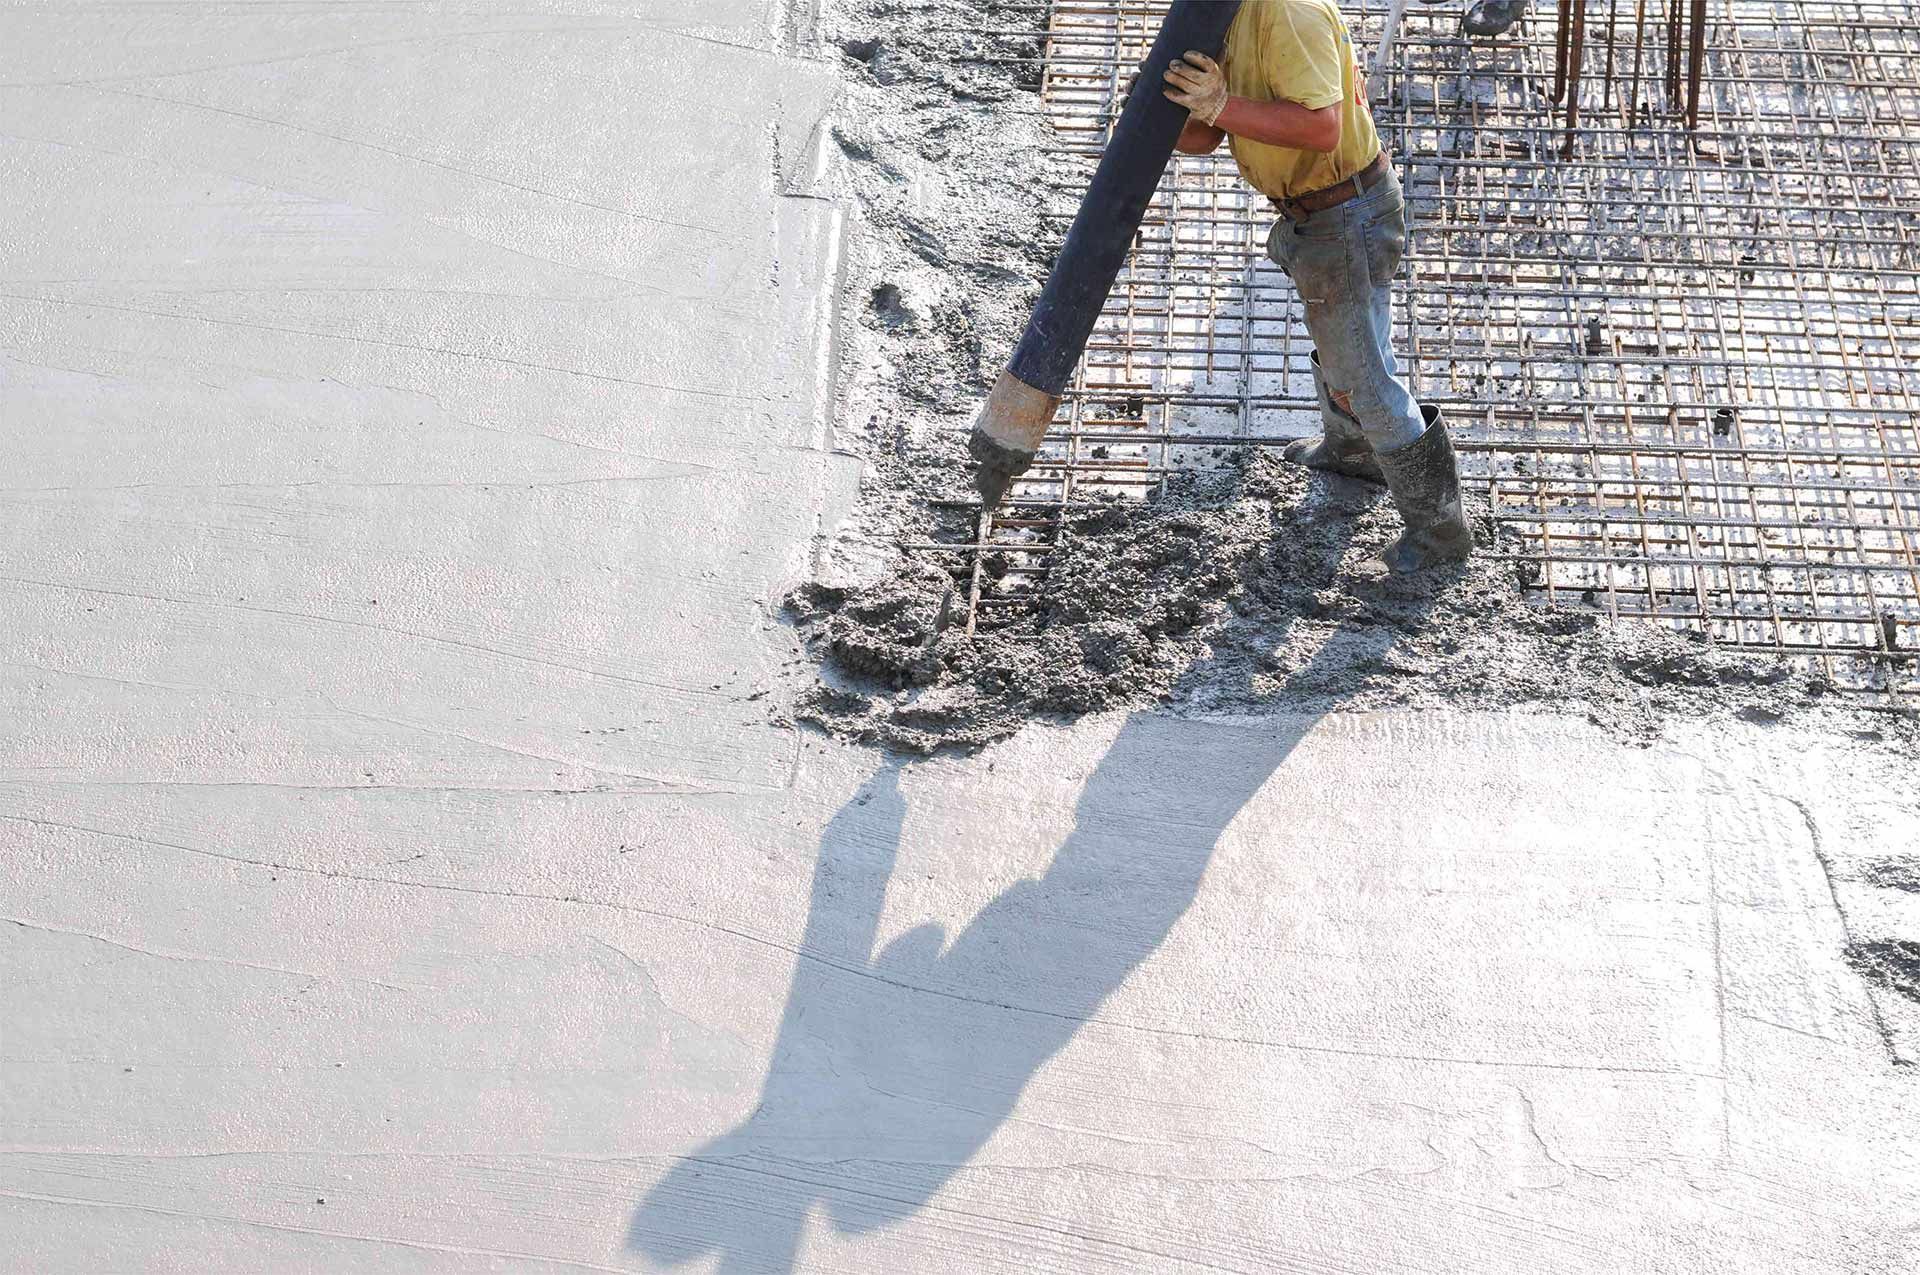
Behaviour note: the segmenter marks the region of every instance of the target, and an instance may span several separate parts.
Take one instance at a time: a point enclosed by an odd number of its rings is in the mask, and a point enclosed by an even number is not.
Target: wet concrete
[[[1678,719],[1632,739],[1574,713],[1433,708],[1108,711],[1025,726],[970,754],[893,758],[792,724],[815,677],[780,599],[879,560],[871,517],[853,518],[861,477],[937,434],[933,413],[898,433],[832,412],[830,371],[857,390],[893,317],[934,313],[914,277],[867,327],[878,233],[831,176],[840,33],[757,1],[660,3],[610,9],[247,15],[150,23],[125,10],[19,10],[0,18],[0,153],[20,179],[0,219],[0,417],[10,461],[0,493],[0,1269],[43,1272],[548,1270],[1905,1272],[1914,1266],[1920,1008],[1848,961],[1920,935],[1896,870],[1920,836],[1912,755],[1876,728]]]
[[[1803,669],[1717,650],[1696,635],[1640,624],[1611,625],[1592,609],[1558,610],[1531,604],[1480,499],[1468,498],[1469,516],[1486,552],[1466,564],[1399,578],[1384,571],[1380,556],[1403,526],[1380,486],[1305,471],[1269,453],[1249,450],[1211,469],[1182,471],[1146,500],[1089,501],[1064,515],[1043,574],[1002,596],[1023,599],[1021,608],[981,608],[982,624],[970,638],[952,616],[967,610],[966,592],[930,557],[913,554],[874,584],[850,587],[811,582],[788,596],[785,611],[822,667],[822,683],[800,699],[799,716],[844,738],[915,752],[972,747],[1007,736],[1030,721],[1131,706],[1184,711],[1319,711],[1387,706],[1502,709],[1526,705],[1579,714],[1625,738],[1648,738],[1674,718],[1817,723],[1832,731],[1869,724],[1909,751],[1920,743],[1920,730],[1904,715],[1866,713]]]
[[[860,210],[863,311],[842,360],[843,442],[866,462],[857,516],[842,525],[817,575],[787,598],[786,612],[822,666],[820,685],[800,699],[798,716],[846,738],[916,752],[979,746],[1036,721],[1098,710],[1317,711],[1399,705],[1454,708],[1554,707],[1634,738],[1677,716],[1881,731],[1895,747],[1920,750],[1920,719],[1855,711],[1814,670],[1736,657],[1693,635],[1648,624],[1607,624],[1604,600],[1564,592],[1551,613],[1528,601],[1539,565],[1518,560],[1519,534],[1474,511],[1482,556],[1464,568],[1388,585],[1369,566],[1401,525],[1380,487],[1292,472],[1271,455],[1189,447],[1174,481],[1142,502],[1087,509],[1068,517],[1039,577],[1007,571],[1037,563],[989,552],[981,564],[989,590],[1033,605],[987,609],[975,639],[940,630],[954,591],[944,572],[971,559],[923,547],[978,540],[967,462],[958,444],[1027,316],[1073,207],[1035,123],[1047,113],[1012,53],[1041,51],[1014,33],[1041,29],[1034,9],[990,0],[940,0],[920,6],[921,21],[900,25],[888,0],[847,0],[828,9],[829,46],[841,50],[848,95],[832,129],[833,177]],[[1253,317],[1271,334],[1299,321],[1282,306]],[[1083,408],[1138,416],[1145,408],[1121,399]],[[1237,396],[1242,386],[1223,375],[1219,391]]]

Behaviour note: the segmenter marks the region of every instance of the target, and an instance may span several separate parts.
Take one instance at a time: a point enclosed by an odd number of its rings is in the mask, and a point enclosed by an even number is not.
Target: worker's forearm
[[[1176,142],[1176,148],[1183,153],[1194,154],[1209,154],[1216,150],[1226,135],[1222,129],[1206,124],[1203,120],[1189,118],[1185,124],[1182,132]]]
[[[1216,128],[1251,141],[1293,149],[1330,152],[1338,145],[1341,124],[1339,103],[1316,111],[1296,103],[1282,100],[1260,102],[1231,95],[1215,123]]]

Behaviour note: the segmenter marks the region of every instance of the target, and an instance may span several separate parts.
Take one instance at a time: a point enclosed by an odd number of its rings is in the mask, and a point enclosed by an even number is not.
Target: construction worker
[[[1290,276],[1303,301],[1324,433],[1289,444],[1283,455],[1293,462],[1387,485],[1406,530],[1383,554],[1390,570],[1403,574],[1466,559],[1472,551],[1452,445],[1436,407],[1418,404],[1399,375],[1390,342],[1390,283],[1406,244],[1406,218],[1401,189],[1374,128],[1349,31],[1333,0],[1245,0],[1228,33],[1220,61],[1189,51],[1165,72],[1165,95],[1191,112],[1177,145],[1186,153],[1211,153],[1227,138],[1243,178],[1269,198],[1282,215],[1268,236],[1268,255]]]

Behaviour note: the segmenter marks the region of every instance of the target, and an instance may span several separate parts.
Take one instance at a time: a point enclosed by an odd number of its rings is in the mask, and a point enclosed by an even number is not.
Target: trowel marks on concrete
[[[822,683],[799,694],[796,714],[839,735],[917,752],[985,744],[1033,718],[1133,706],[1249,711],[1432,702],[1456,706],[1577,705],[1606,725],[1644,733],[1663,712],[1725,712],[1764,722],[1832,699],[1825,684],[1782,665],[1737,659],[1669,630],[1629,623],[1611,627],[1594,612],[1547,613],[1525,604],[1513,562],[1487,559],[1402,589],[1367,580],[1361,564],[1397,532],[1397,518],[1379,490],[1290,470],[1267,455],[1244,456],[1217,473],[1178,476],[1157,501],[1071,509],[1030,613],[968,641],[959,625],[935,635],[950,579],[930,557],[905,558],[894,545],[926,540],[966,543],[976,535],[971,514],[947,504],[969,488],[961,439],[1027,312],[1072,211],[1072,194],[1048,166],[1035,11],[990,0],[932,0],[905,22],[882,0],[853,0],[837,8],[828,28],[850,83],[834,134],[843,171],[865,214],[865,278],[852,289],[867,310],[846,351],[839,443],[859,451],[869,470],[859,517],[844,527],[822,577],[787,597],[787,614],[823,667]],[[980,31],[1035,30],[1030,63],[1007,64],[1008,42]],[[1481,516],[1483,549],[1497,546]],[[1868,729],[1911,729],[1876,719]]]
[[[1236,712],[1431,703],[1498,708],[1533,702],[1582,707],[1597,722],[1628,732],[1647,731],[1660,713],[1717,711],[1770,721],[1818,703],[1825,688],[1780,664],[1732,657],[1686,635],[1649,626],[1609,624],[1596,613],[1546,611],[1525,602],[1512,563],[1484,556],[1462,567],[1406,581],[1385,576],[1371,559],[1398,533],[1398,518],[1378,488],[1301,469],[1255,451],[1218,470],[1175,473],[1160,498],[1071,507],[1027,613],[969,639],[955,627],[932,639],[949,578],[939,569],[910,561],[875,585],[852,589],[809,584],[789,596],[788,612],[827,670],[824,683],[799,701],[799,715],[838,734],[917,752],[980,744],[1008,734],[1033,716],[1147,705]],[[1484,543],[1494,539],[1483,511],[1477,529]]]

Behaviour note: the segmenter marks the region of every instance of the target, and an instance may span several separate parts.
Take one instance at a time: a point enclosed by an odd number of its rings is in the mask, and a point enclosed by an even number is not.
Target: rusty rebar
[[[1685,118],[1688,130],[1697,129],[1701,81],[1705,57],[1705,40],[1707,16],[1707,0],[1692,0],[1689,30],[1688,82]]]
[[[1419,229],[1393,319],[1411,389],[1449,408],[1466,482],[1486,497],[1501,533],[1487,559],[1534,564],[1529,598],[1704,632],[1726,647],[1787,653],[1838,685],[1920,697],[1920,414],[1905,375],[1920,362],[1920,267],[1910,251],[1920,195],[1920,84],[1885,70],[1920,58],[1920,8],[1798,0],[1782,19],[1723,8],[1709,33],[1701,0],[1610,5],[1604,31],[1623,102],[1579,114],[1587,0],[1564,0],[1558,105],[1545,112],[1524,65],[1489,65],[1456,35],[1456,14],[1409,10],[1395,65],[1437,85],[1474,77],[1472,121],[1410,101],[1375,121],[1406,182]],[[989,629],[1016,613],[1045,574],[1060,509],[1094,497],[1145,499],[1168,472],[1219,464],[1234,449],[1275,446],[1316,419],[1297,298],[1259,251],[1272,214],[1222,154],[1180,159],[1168,174],[1069,393],[1066,432],[1000,518],[971,522],[969,544],[920,544],[953,570],[960,605]],[[1157,7],[1116,0],[1053,0],[1032,10],[1063,36],[1049,45],[1044,110],[1055,124],[1063,189],[1080,180],[1112,109],[1113,68],[1136,64]],[[1579,156],[1542,163],[1545,145],[1579,136]],[[1763,163],[1732,144],[1743,136],[1769,138]],[[1687,145],[1680,123],[1705,131],[1717,154]],[[1603,341],[1587,339],[1597,305],[1606,308]],[[1659,99],[1661,39],[1668,57],[1665,107]],[[1664,108],[1676,127],[1645,127]],[[1634,23],[1630,65],[1621,21]]]
[[[1584,60],[1585,20],[1588,0],[1570,0],[1571,16],[1571,34],[1568,49],[1566,84],[1566,134],[1561,153],[1562,160],[1572,159],[1579,116],[1579,100]]]
[[[964,635],[969,642],[975,637],[976,625],[982,594],[985,554],[983,550],[976,549],[970,573]],[[983,507],[976,518],[974,536],[975,545],[983,545],[989,542],[994,527],[995,511],[989,507]]]
[[[1608,0],[1608,12],[1606,32],[1606,50],[1604,70],[1604,81],[1602,106],[1604,110],[1611,110],[1614,79],[1615,46],[1618,0]]]
[[[1558,0],[1555,40],[1555,70],[1551,100],[1558,105],[1563,99],[1569,72],[1568,61],[1569,15],[1572,0]]]
[[[1635,46],[1628,98],[1626,125],[1630,130],[1638,126],[1639,89],[1642,69],[1642,57],[1645,44],[1646,10],[1646,0],[1636,0],[1635,33]]]
[[[1665,0],[1667,33],[1665,90],[1668,115],[1679,114],[1680,104],[1681,48],[1680,6],[1683,0]]]

